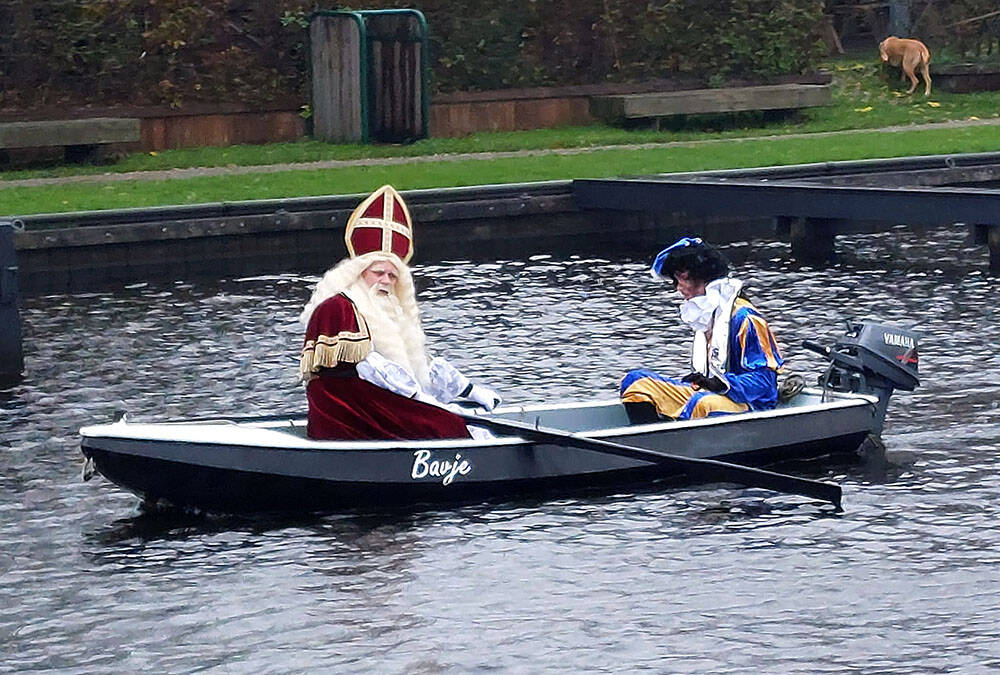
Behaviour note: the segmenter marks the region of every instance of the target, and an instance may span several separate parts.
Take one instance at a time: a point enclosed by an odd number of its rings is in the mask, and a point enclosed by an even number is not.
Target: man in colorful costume
[[[299,319],[307,327],[300,359],[300,375],[307,384],[309,438],[319,439],[414,439],[467,438],[470,434],[461,418],[444,407],[459,397],[469,398],[490,410],[501,402],[498,394],[473,383],[443,358],[428,358],[408,263],[413,254],[412,220],[401,195],[391,186],[383,186],[357,207],[348,220],[345,236],[349,256],[324,274]]]
[[[647,369],[632,370],[621,380],[620,397],[633,423],[653,422],[663,418],[686,420],[721,414],[772,409],[777,403],[777,373],[783,362],[767,322],[743,294],[741,281],[728,277],[729,263],[721,253],[697,238],[683,238],[658,253],[650,271],[656,279],[672,281],[684,298],[680,311],[681,319],[694,330],[690,374],[678,379],[669,378]]]

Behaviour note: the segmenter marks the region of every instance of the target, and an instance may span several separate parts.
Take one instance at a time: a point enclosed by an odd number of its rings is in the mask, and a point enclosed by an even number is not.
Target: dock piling
[[[17,258],[14,246],[14,233],[20,226],[9,220],[0,220],[0,387],[21,379],[24,367],[21,326],[19,313],[20,295],[19,291]]]
[[[805,264],[825,266],[835,260],[835,246],[836,224],[833,219],[802,217],[787,219],[792,253],[797,260]]]
[[[1000,275],[1000,226],[992,225],[987,227],[986,236],[986,241],[989,251],[989,270],[991,275]]]

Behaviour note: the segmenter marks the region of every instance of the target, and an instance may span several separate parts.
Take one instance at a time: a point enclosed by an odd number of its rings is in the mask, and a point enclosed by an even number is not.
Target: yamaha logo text
[[[883,336],[884,343],[887,345],[901,347],[908,349],[912,349],[915,348],[915,342],[912,337],[905,335],[885,332]]]

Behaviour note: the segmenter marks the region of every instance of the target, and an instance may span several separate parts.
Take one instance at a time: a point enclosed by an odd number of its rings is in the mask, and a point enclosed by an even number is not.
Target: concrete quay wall
[[[317,274],[347,254],[342,237],[348,216],[366,195],[337,196],[31,216],[18,218],[15,239],[22,295],[85,291],[150,280],[298,271]],[[771,222],[748,223],[737,219],[698,220],[696,224],[674,214],[629,214],[582,210],[576,207],[571,180],[510,185],[404,191],[415,225],[415,262],[522,258],[537,254],[629,250],[644,253],[670,236],[689,233],[696,226],[701,233],[723,239],[746,238],[752,232],[764,234],[774,231]]]

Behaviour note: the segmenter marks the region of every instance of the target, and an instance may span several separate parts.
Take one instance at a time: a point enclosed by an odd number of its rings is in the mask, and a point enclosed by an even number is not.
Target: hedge
[[[353,9],[412,7],[425,13],[431,36],[432,90],[442,92],[623,81],[680,76],[698,79],[707,84],[799,73],[812,69],[823,52],[815,31],[824,10],[823,0],[471,0],[419,0],[405,2],[358,0]],[[28,109],[39,106],[136,104],[182,106],[189,103],[241,103],[251,106],[305,104],[308,96],[308,17],[317,6],[310,0],[9,0],[0,7],[0,24],[8,27],[7,39],[0,40],[0,109]],[[964,7],[991,7],[995,1],[966,0],[948,3],[943,22],[954,21]]]

